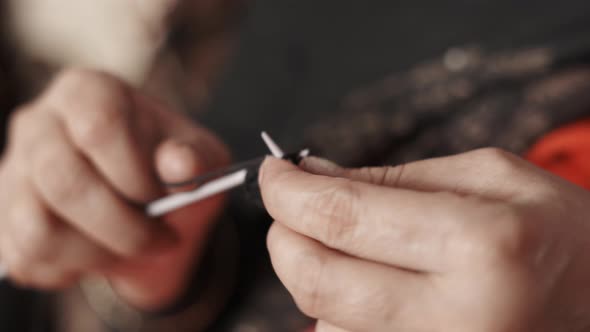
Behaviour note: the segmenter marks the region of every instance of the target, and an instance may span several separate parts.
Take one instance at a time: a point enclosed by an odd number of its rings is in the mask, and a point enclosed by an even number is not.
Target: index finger
[[[384,187],[343,178],[337,178],[310,174],[287,162],[268,157],[261,167],[260,183],[263,200],[266,208],[274,219],[295,231],[317,240],[329,247],[361,258],[419,271],[435,271],[441,268],[453,247],[461,242],[454,240],[465,220],[476,218],[479,211],[466,205],[462,197],[451,193],[431,193]]]
[[[156,174],[152,166],[152,155],[159,133],[150,123],[151,115],[144,105],[139,105],[135,91],[118,79],[105,73],[76,69],[69,69],[60,76],[42,99],[63,125],[73,145],[84,155],[115,190],[127,198],[136,202],[149,202],[162,194]],[[141,120],[138,116],[139,112],[146,113]]]
[[[37,143],[29,158],[31,166],[30,180],[39,196],[53,212],[89,238],[118,255],[126,257],[135,257],[144,254],[146,249],[154,249],[163,246],[169,246],[175,242],[174,236],[167,227],[154,222],[119,196],[102,178],[84,157],[79,154],[71,145],[56,119],[50,114],[42,113],[38,121],[45,121],[46,126],[34,133]]]

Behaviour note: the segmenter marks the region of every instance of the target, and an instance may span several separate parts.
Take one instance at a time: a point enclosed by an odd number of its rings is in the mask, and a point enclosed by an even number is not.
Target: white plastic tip
[[[273,139],[264,131],[261,134],[263,140],[267,146],[273,156],[280,159],[283,158],[284,154],[283,150],[279,147]]]
[[[299,154],[299,157],[302,158],[308,157],[310,154],[310,149],[306,149],[302,150]]]
[[[227,175],[218,179],[208,182],[194,190],[171,195],[155,201],[149,204],[146,209],[146,214],[151,217],[158,217],[166,214],[170,212],[205,199],[220,193],[230,190],[243,184],[246,181],[247,171],[248,170],[244,169]]]

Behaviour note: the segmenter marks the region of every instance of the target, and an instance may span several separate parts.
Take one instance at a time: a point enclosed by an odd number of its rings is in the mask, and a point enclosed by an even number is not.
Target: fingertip
[[[282,172],[297,169],[297,167],[287,161],[271,156],[267,156],[261,165],[259,172],[259,183],[262,184],[264,183],[266,179],[271,178]]]
[[[161,144],[156,151],[156,168],[161,179],[165,182],[179,182],[184,181],[204,172],[208,167],[204,159],[200,154],[196,147],[191,144],[175,140],[168,140]]]
[[[341,166],[329,160],[313,156],[309,156],[301,160],[300,167],[304,170],[310,173],[318,175],[337,176],[341,174],[343,170]]]
[[[259,184],[260,192],[266,210],[274,217],[284,214],[284,209],[290,209],[291,199],[294,199],[301,190],[303,182],[311,185],[313,181],[310,177],[315,175],[307,173],[295,165],[287,161],[273,157],[267,157],[264,161],[259,171]]]

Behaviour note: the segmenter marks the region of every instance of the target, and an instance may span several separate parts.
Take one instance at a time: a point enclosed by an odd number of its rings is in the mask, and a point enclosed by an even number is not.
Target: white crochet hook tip
[[[151,217],[160,217],[172,211],[197,202],[239,186],[245,183],[248,170],[244,169],[227,175],[215,180],[208,182],[192,191],[173,194],[150,203],[146,208],[146,214]]]
[[[277,158],[282,159],[284,156],[284,152],[269,135],[264,131],[261,134],[263,140],[273,156]]]

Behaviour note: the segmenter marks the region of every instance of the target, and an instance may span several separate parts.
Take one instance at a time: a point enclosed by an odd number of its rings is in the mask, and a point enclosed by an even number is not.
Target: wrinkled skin
[[[508,332],[534,331],[539,332],[590,331],[590,261],[588,254],[590,247],[590,194],[584,190],[553,176],[508,153],[494,149],[485,149],[449,157],[420,161],[397,167],[343,169],[325,160],[310,158],[303,161],[302,169],[269,157],[262,166],[260,179],[264,203],[275,221],[268,236],[268,245],[275,270],[303,312],[319,320],[317,332],[405,331]]]

